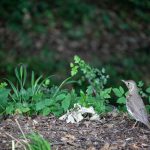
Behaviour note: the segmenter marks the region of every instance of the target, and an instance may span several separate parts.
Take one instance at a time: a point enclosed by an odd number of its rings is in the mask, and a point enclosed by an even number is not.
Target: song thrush
[[[139,94],[138,88],[135,82],[136,81],[130,80],[126,80],[128,81],[122,80],[125,84],[127,87],[129,91],[128,90],[128,95],[126,97],[127,100],[126,103],[127,110],[132,117],[137,121],[142,122],[144,124],[150,129],[150,124],[148,120],[148,114],[145,107],[144,103],[140,95]]]

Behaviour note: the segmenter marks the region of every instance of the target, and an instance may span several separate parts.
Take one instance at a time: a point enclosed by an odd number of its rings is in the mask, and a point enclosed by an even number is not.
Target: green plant
[[[36,80],[34,72],[32,70],[31,78],[31,82],[28,86],[26,83],[27,79],[27,71],[25,66],[21,65],[20,67],[15,69],[15,73],[17,81],[17,83],[15,84],[9,80],[7,79],[8,82],[12,90],[7,90],[4,89],[6,85],[6,83],[4,83],[0,85],[1,89],[0,89],[3,93],[3,96],[0,92],[0,99],[1,97],[4,99],[1,103],[1,107],[6,114],[15,114],[13,113],[22,114],[29,114],[29,115],[33,114],[37,114],[48,115],[49,113],[53,113],[54,115],[59,116],[68,110],[74,104],[73,102],[73,98],[71,98],[75,96],[75,92],[73,90],[70,93],[66,90],[61,89],[64,85],[70,83],[70,81],[69,80],[73,77],[70,77],[63,81],[59,86],[55,86],[49,87],[50,82],[49,78],[42,80],[42,76],[39,76]],[[5,101],[5,106],[4,108],[3,101]],[[4,90],[6,91],[5,93]]]
[[[18,102],[16,101],[24,102],[22,101],[26,99],[25,96],[25,92],[26,94],[25,88],[24,88],[27,77],[27,72],[25,67],[21,65],[18,71],[17,67],[15,70],[15,74],[18,81],[16,87],[10,80],[6,79],[10,85],[13,91],[13,94],[10,93],[10,95],[13,101]]]
[[[37,133],[33,133],[29,135],[27,135],[27,139],[31,142],[29,142],[26,144],[24,145],[26,145],[26,149],[29,150],[51,150],[51,148],[50,143],[46,140],[40,135]]]
[[[27,75],[27,71],[25,66],[21,65],[20,67],[15,69],[15,73],[17,80],[17,85],[13,84],[10,80],[7,79],[8,82],[11,87],[12,91],[12,92],[9,93],[10,97],[8,102],[8,106],[6,108],[6,112],[7,114],[18,113],[28,113],[33,110],[33,107],[36,102],[37,101],[38,101],[43,97],[42,86],[44,82],[47,79],[45,79],[41,81],[42,77],[43,76],[41,76],[36,79],[35,78],[34,72],[32,72],[31,81],[31,86],[27,88],[25,87],[26,85]]]
[[[120,88],[114,88],[112,89],[114,93],[117,98],[117,103],[122,105],[123,103],[123,105],[126,104],[125,92],[123,88],[120,86],[118,87]]]
[[[117,101],[118,107],[120,110],[124,110],[125,108],[126,100],[126,96],[128,92],[124,92],[126,91],[122,88],[124,87],[119,86],[119,88],[113,88],[112,90],[117,98],[116,103]],[[147,87],[145,90],[144,86],[144,82],[143,81],[139,81],[137,85],[139,90],[139,95],[140,93],[141,97],[148,100],[146,103],[147,104],[146,106],[149,112],[150,112],[150,104],[149,106],[150,102],[150,87]]]
[[[27,72],[26,68],[23,64],[18,68],[15,69],[15,75],[17,80],[16,84],[7,79],[8,82],[11,88],[11,90],[7,88],[7,83],[4,82],[0,84],[0,113],[13,114],[25,114],[30,115],[35,114],[46,115],[53,114],[56,116],[60,116],[64,113],[66,113],[69,109],[73,108],[75,103],[79,103],[81,106],[88,107],[92,106],[99,113],[104,113],[112,110],[111,104],[117,104],[118,110],[125,110],[125,106],[126,100],[125,96],[127,94],[122,86],[117,87],[113,88],[111,84],[110,86],[107,85],[109,76],[106,73],[104,68],[100,69],[94,68],[89,65],[84,61],[77,56],[74,56],[74,63],[70,63],[71,69],[71,76],[63,81],[59,86],[51,85],[51,82],[49,78],[41,79],[44,77],[40,76],[36,79],[35,74],[32,70],[30,84],[27,84]],[[150,102],[150,87],[144,89],[144,84],[141,80],[138,84],[140,95],[148,100],[147,105],[148,110],[150,110],[149,104]],[[71,90],[62,87],[66,84],[74,83],[70,86]],[[75,84],[79,84],[82,86],[77,89],[73,87]]]
[[[70,64],[71,68],[71,76],[75,76],[75,75],[80,72],[79,71],[83,74],[80,76],[79,83],[81,84],[86,80],[88,83],[87,92],[92,94],[93,92],[96,93],[98,91],[100,91],[104,89],[104,87],[107,83],[107,81],[109,77],[109,75],[106,75],[105,69],[103,68],[100,70],[96,68],[91,67],[91,66],[84,62],[86,61],[83,60],[79,58],[81,57],[75,56],[74,59],[74,63],[72,63]]]
[[[55,115],[55,116],[59,116],[66,112],[68,109],[72,108],[74,103],[78,101],[76,99],[77,97],[74,90],[73,90],[69,93],[68,91],[60,90],[58,93],[58,87],[57,87],[54,93],[56,93],[56,92],[57,90],[57,95],[55,94],[55,97],[53,94],[49,97],[51,98],[44,99],[40,101],[35,104],[35,111],[38,112],[43,115],[47,115],[51,113]]]
[[[71,75],[74,76],[78,74],[79,74],[80,78],[78,81],[81,84],[83,84],[87,82],[86,90],[84,93],[81,89],[80,94],[79,98],[78,96],[78,101],[81,105],[86,107],[93,106],[96,111],[100,113],[108,111],[107,107],[109,102],[109,101],[107,100],[111,98],[110,94],[111,92],[111,88],[105,88],[105,86],[109,77],[105,72],[105,69],[103,68],[100,70],[96,68],[94,68],[87,64],[81,59],[77,56],[75,56],[74,59],[74,63],[72,63],[70,64],[71,68]],[[83,74],[80,74],[81,73]]]
[[[15,150],[15,146],[18,150],[18,147],[25,150],[51,150],[51,146],[49,142],[43,138],[40,134],[36,133],[27,134],[27,135],[24,133],[17,119],[15,119],[15,121],[22,135],[20,138],[21,139],[17,139],[11,135],[9,133],[5,132],[6,135],[13,139],[12,142],[12,150]],[[15,145],[15,140],[17,143],[17,145]]]
[[[86,107],[94,106],[92,107],[99,113],[104,113],[108,111],[111,111],[109,105],[109,100],[111,97],[111,88],[107,88],[105,89],[104,89],[101,91],[97,93],[96,94],[95,96],[91,94],[86,93],[88,92],[84,93],[83,91],[80,91],[80,96],[78,98],[78,103],[83,106]]]
[[[143,81],[139,81],[138,84],[139,90],[139,94],[145,99],[146,107],[149,113],[150,113],[150,86],[149,86],[145,88],[144,87],[144,82]]]
[[[10,93],[10,90],[5,87],[7,87],[7,83],[6,82],[2,82],[1,84],[0,82],[0,114],[4,113],[5,109],[5,108],[7,105],[8,101],[8,97]]]

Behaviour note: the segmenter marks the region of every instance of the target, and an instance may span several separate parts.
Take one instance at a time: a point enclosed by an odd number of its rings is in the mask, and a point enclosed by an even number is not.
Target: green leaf
[[[19,98],[19,92],[18,88],[16,88],[14,84],[9,80],[6,79],[10,85],[17,98]]]
[[[66,96],[67,95],[63,93],[57,96],[56,97],[56,101],[63,100]]]
[[[69,93],[64,100],[62,102],[62,108],[65,110],[63,111],[67,111],[70,105],[71,97],[71,95]]]
[[[6,89],[0,89],[0,112],[2,112],[5,108],[6,105],[7,107],[8,96],[10,92],[10,90]]]
[[[51,150],[51,147],[48,141],[46,140],[40,135],[36,133],[32,133],[32,134],[25,136],[29,139],[30,143],[26,144],[26,148],[24,149],[31,150],[40,150],[38,149],[43,150]]]
[[[117,103],[120,104],[126,104],[126,98],[125,97],[121,97],[117,99]]]
[[[102,68],[101,72],[102,70],[102,74],[103,73],[107,72],[105,70],[105,68]]]
[[[34,95],[30,94],[32,95],[32,99],[35,101],[40,101],[42,99],[43,93],[34,93]]]
[[[70,63],[70,66],[71,68],[75,66],[74,65],[73,63]]]
[[[23,113],[26,113],[30,111],[30,108],[28,107],[22,107],[21,110]]]
[[[35,104],[36,110],[37,111],[41,110],[48,106],[55,104],[53,99],[44,99],[46,100],[41,100],[43,101],[38,102]]]
[[[146,105],[146,109],[148,112],[149,114],[150,112],[150,105]]]
[[[6,82],[2,82],[1,84],[0,82],[0,89],[4,89],[7,85],[7,83]]]
[[[75,76],[78,72],[78,66],[74,66],[73,68],[72,66],[71,72],[71,76]]]
[[[147,93],[150,93],[150,88],[149,86],[146,90]]]
[[[109,88],[105,89],[106,92],[109,93],[111,92],[112,88]]]
[[[106,99],[111,98],[110,95],[111,88],[107,88],[109,89],[105,89],[105,90],[100,92],[100,95],[102,99]]]
[[[9,89],[0,89],[0,101],[5,100],[3,99],[7,99],[8,95],[9,95],[10,91]]]
[[[80,56],[79,58],[76,54],[76,56],[74,56],[74,59],[75,63],[79,63],[81,59],[80,60]]]
[[[47,106],[54,105],[52,104],[56,102],[52,99],[45,99],[44,102],[45,106]]]
[[[123,95],[121,91],[119,91],[121,90],[117,88],[113,88],[113,91],[117,97],[121,97]]]
[[[49,107],[45,107],[42,112],[42,115],[46,116],[50,114],[51,111]]]
[[[119,85],[119,89],[123,96],[124,92],[125,93],[124,89],[120,86]]]
[[[11,103],[10,105],[6,107],[6,114],[12,114],[14,110],[14,107]]]
[[[138,87],[142,87],[144,85],[143,81],[139,81],[138,83]]]
[[[88,86],[87,91],[86,89],[86,93],[89,95],[92,95],[94,90],[92,86]]]
[[[36,106],[36,111],[37,111],[41,110],[47,106],[45,104],[44,101],[41,101],[37,103],[36,102],[35,108]]]
[[[60,109],[56,111],[51,112],[54,114],[54,115],[58,117],[59,116],[63,114],[63,110],[61,109]]]

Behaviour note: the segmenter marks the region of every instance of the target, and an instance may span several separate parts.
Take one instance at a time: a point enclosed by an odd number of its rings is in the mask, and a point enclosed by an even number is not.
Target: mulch
[[[40,133],[41,135],[51,143],[52,150],[150,150],[150,131],[145,125],[139,124],[134,129],[132,127],[136,120],[132,120],[127,114],[117,114],[109,113],[108,115],[102,116],[100,120],[96,121],[85,120],[79,123],[75,124],[68,123],[68,124],[64,121],[62,121],[57,118],[53,116],[43,117],[45,116],[37,116],[33,118],[21,116],[15,116],[25,134],[36,132]],[[22,136],[21,132],[18,126],[13,117],[9,117],[5,120],[1,121],[0,126],[0,150],[11,150],[11,146],[12,138],[8,134],[18,139]],[[17,148],[20,149],[22,148]]]

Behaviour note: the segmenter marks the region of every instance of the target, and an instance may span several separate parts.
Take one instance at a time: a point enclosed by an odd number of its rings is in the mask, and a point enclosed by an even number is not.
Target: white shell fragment
[[[58,119],[62,120],[66,120],[67,123],[77,123],[84,119],[85,118],[84,116],[85,114],[89,114],[90,116],[89,120],[97,120],[99,119],[99,115],[94,111],[93,107],[88,107],[90,108],[82,107],[80,104],[76,103],[78,104],[74,104],[74,108],[71,109],[65,114]]]

